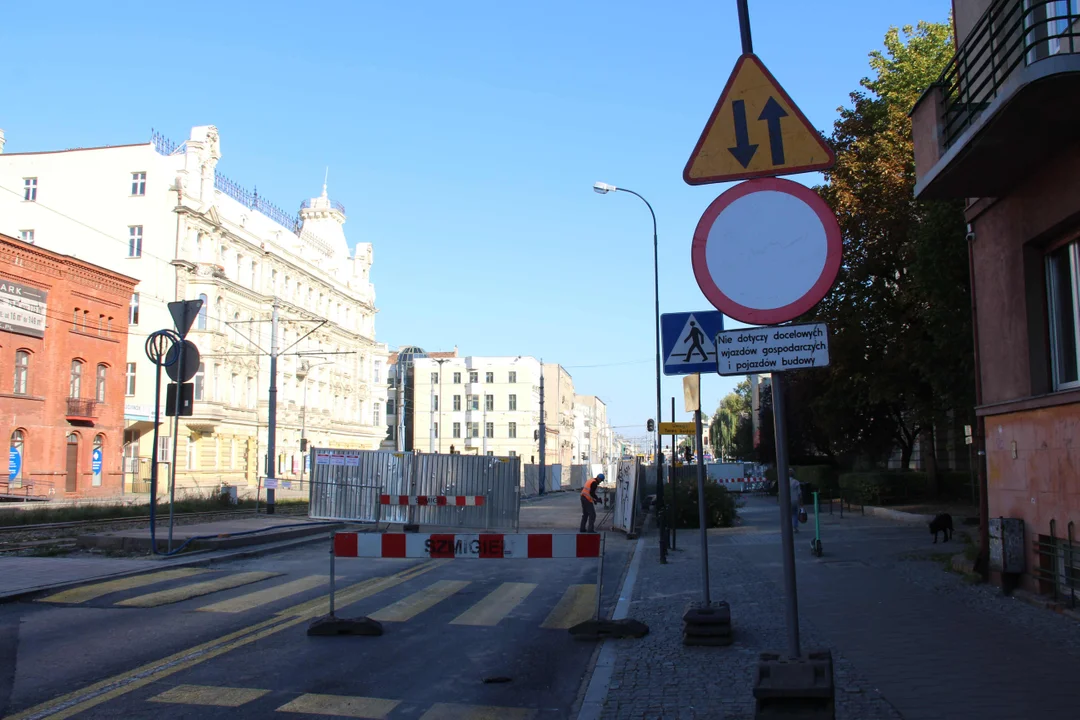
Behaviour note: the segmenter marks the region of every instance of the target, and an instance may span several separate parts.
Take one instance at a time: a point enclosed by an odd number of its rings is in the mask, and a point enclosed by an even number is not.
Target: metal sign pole
[[[180,343],[177,347],[177,374],[178,380],[176,384],[175,403],[173,418],[174,427],[173,436],[173,448],[170,466],[170,484],[168,550],[171,554],[173,548],[174,510],[178,438],[180,427],[181,408],[183,404],[184,366],[186,351],[185,342],[182,338]]]
[[[698,408],[695,412],[695,421],[696,443],[698,455],[697,462],[697,474],[699,509],[699,519],[702,562],[702,579],[704,607],[709,608],[711,600],[709,584],[707,521],[707,512],[704,485],[703,440],[703,431],[700,406],[700,402]]]
[[[606,534],[601,531],[600,546],[598,561],[595,609],[594,612],[594,619],[600,621],[600,614],[602,595],[602,584]]]
[[[772,391],[775,437],[777,478],[780,509],[784,587],[786,598],[786,617],[790,655],[794,658],[800,657],[800,645],[793,530],[791,518],[793,503],[788,475],[788,466],[785,408],[782,373],[772,373]]]
[[[160,395],[162,368],[161,363],[156,363],[155,399],[153,441],[151,460],[150,495],[150,527],[152,551],[157,552],[155,535],[156,521],[156,508],[158,481],[159,443],[160,409]]]
[[[675,471],[675,463],[678,456],[676,445],[676,434],[671,434],[671,460],[672,464],[671,475],[671,495],[672,517],[670,542],[670,549],[677,552],[677,540],[676,536],[677,522],[677,474]],[[673,423],[676,421],[675,412],[675,398],[672,396],[671,407],[672,412],[671,419]]]

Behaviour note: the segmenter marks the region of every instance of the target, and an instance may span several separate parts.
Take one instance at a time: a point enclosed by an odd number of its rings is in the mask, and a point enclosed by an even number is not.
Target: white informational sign
[[[744,328],[719,333],[716,338],[718,350],[718,374],[723,375],[761,374],[814,367],[823,367],[829,364],[827,326],[823,323],[815,324]]]

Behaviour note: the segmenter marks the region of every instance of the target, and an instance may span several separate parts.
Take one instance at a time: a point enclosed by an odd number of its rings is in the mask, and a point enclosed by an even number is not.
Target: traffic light
[[[684,454],[685,462],[689,464],[692,462],[692,458],[693,454],[689,446],[684,446]]]
[[[308,449],[309,444],[307,438],[301,438],[300,443],[300,448],[302,453],[306,453]]]
[[[650,418],[647,422],[647,431],[649,432],[653,432],[655,428],[654,420]]]

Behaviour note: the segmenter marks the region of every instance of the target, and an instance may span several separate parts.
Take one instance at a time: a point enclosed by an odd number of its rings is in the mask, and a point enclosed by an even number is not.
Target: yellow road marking
[[[335,593],[335,605],[338,610],[419,576],[446,563],[449,559],[441,559],[426,562],[387,577],[371,579],[357,584]],[[279,617],[300,613],[310,616],[321,615],[328,611],[328,594],[278,613]]]
[[[63,720],[196,665],[292,627],[321,613],[327,604],[327,596],[279,612],[272,618],[107,679],[30,708],[4,720]],[[407,581],[442,565],[445,561],[427,561],[391,576],[371,579],[348,588],[338,595],[351,594],[359,599]]]
[[[269,690],[193,685],[178,685],[148,700],[152,702],[227,707],[238,707],[268,694]]]
[[[310,694],[304,694],[276,710],[280,712],[289,712],[337,716],[375,720],[384,720],[388,715],[401,701],[376,698]]]
[[[282,573],[260,571],[240,573],[222,577],[212,580],[139,596],[114,603],[118,606],[147,608],[170,604],[196,597],[261,581],[273,577],[281,575]]]
[[[584,584],[580,585],[571,585],[540,627],[554,629],[567,629],[585,620],[592,618],[594,614],[596,598],[596,584]]]
[[[514,583],[508,582],[501,585],[483,599],[453,620],[449,624],[480,626],[493,626],[497,624],[519,605],[538,585],[534,583]]]
[[[178,568],[141,575],[134,576],[68,589],[37,600],[37,602],[48,603],[79,604],[112,593],[208,572],[206,569],[188,568]]]
[[[324,585],[328,582],[328,576],[309,576],[286,583],[208,605],[197,609],[201,612],[238,613]]]
[[[536,709],[453,704],[454,703],[437,703],[421,716],[419,720],[531,720],[538,714]]]
[[[426,588],[388,606],[372,614],[369,618],[382,622],[404,622],[417,615],[457,592],[469,584],[469,581],[452,581],[442,580],[434,583]]]

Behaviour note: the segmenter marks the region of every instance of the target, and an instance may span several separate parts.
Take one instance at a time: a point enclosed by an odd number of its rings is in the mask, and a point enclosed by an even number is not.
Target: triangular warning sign
[[[727,182],[758,177],[768,177],[828,169],[835,163],[835,154],[759,59],[754,54],[744,54],[739,58],[683,172],[684,181],[691,185]]]
[[[181,338],[185,338],[190,330],[202,308],[204,302],[200,299],[192,300],[169,302],[167,306],[174,321],[174,325]]]
[[[714,341],[702,327],[692,313],[688,318],[668,356],[664,361],[665,366],[715,362],[717,353]]]

